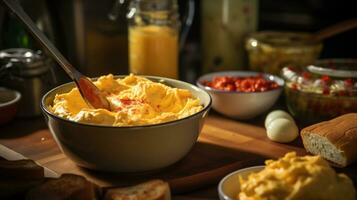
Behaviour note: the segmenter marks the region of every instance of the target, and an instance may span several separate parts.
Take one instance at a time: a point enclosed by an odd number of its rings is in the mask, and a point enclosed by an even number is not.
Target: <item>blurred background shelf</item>
[[[110,73],[117,74],[128,74],[128,56],[127,21],[125,17],[127,4],[122,8],[117,20],[112,21],[108,18],[108,14],[112,7],[115,0],[106,0],[102,1],[94,0],[80,0],[72,1],[66,0],[53,2],[48,0],[36,0],[26,1],[20,0],[27,13],[35,20],[38,25],[65,55],[70,61],[88,76],[97,76]],[[357,17],[354,7],[354,2],[346,0],[336,1],[310,0],[292,0],[288,2],[281,0],[265,0],[257,2],[258,13],[257,18],[257,31],[264,30],[280,30],[313,32],[340,21]],[[181,79],[192,82],[202,73],[202,54],[201,44],[202,40],[201,23],[201,14],[202,0],[195,0],[195,13],[193,23],[183,49],[180,53],[180,75]],[[19,47],[38,48],[38,46],[24,30],[14,17],[8,14],[0,6],[0,49]],[[355,37],[357,30],[352,30],[324,41],[324,48],[321,54],[321,58],[357,58],[356,48],[357,44]],[[180,14],[184,16],[188,0],[178,0]],[[58,67],[57,73],[63,83],[68,80]],[[247,63],[242,67],[247,68]]]

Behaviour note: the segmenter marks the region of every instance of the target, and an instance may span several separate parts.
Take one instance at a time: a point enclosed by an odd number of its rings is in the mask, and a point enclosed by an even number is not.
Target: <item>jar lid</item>
[[[256,41],[274,46],[281,46],[285,47],[292,46],[304,46],[317,45],[321,43],[312,40],[311,38],[311,34],[303,32],[289,32],[269,31],[260,31],[262,32],[258,32],[251,34],[249,38],[252,39],[256,40]]]
[[[49,69],[49,59],[43,55],[41,51],[34,51],[30,49],[20,48],[11,48],[13,49],[8,49],[1,51],[0,52],[0,60],[5,63],[7,63],[7,66],[11,71],[14,75],[21,76],[34,76],[42,74],[48,71]]]

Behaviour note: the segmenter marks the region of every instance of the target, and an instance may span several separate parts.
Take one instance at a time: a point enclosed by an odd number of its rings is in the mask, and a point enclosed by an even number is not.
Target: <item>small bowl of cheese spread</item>
[[[351,200],[355,199],[356,192],[354,188],[352,180],[344,174],[337,174],[329,164],[319,156],[297,156],[295,152],[290,152],[283,157],[277,160],[267,160],[264,166],[250,168],[239,170],[228,175],[221,181],[218,188],[219,194],[221,200],[230,200],[237,199],[241,200],[254,199],[282,199],[286,200],[301,199],[324,199],[335,200],[342,199]]]

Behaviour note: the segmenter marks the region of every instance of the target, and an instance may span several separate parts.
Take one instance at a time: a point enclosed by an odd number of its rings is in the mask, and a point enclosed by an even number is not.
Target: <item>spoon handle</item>
[[[37,27],[27,14],[26,14],[17,0],[2,0],[8,9],[9,9],[25,24],[29,31],[39,42],[45,49],[52,53],[53,57],[61,66],[71,78],[72,80],[76,80],[82,76],[69,62],[48,39]]]
[[[110,110],[110,105],[106,98],[101,92],[87,77],[83,75],[72,66],[69,62],[57,49],[37,27],[27,14],[26,14],[17,0],[2,0],[7,8],[13,12],[28,29],[29,31],[39,42],[52,56],[60,65],[70,77],[76,84],[84,100],[91,106],[95,108],[102,108]]]
[[[319,41],[321,41],[328,38],[338,34],[349,30],[357,27],[357,19],[348,19],[350,20],[343,21],[331,26],[330,26],[315,33],[314,34],[314,40]]]

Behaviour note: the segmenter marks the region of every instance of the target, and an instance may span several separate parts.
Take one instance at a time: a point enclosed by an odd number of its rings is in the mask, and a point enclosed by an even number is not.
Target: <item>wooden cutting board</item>
[[[90,180],[104,187],[119,186],[126,186],[142,182],[147,180],[159,178],[169,182],[171,190],[175,194],[186,192],[201,188],[209,185],[216,184],[222,177],[231,172],[238,169],[255,165],[262,165],[264,158],[255,156],[252,154],[245,152],[238,152],[223,148],[219,146],[202,142],[198,142],[191,151],[184,159],[169,167],[154,171],[138,173],[116,173],[102,172],[90,170],[76,166],[74,163],[62,154],[57,154],[53,156],[44,159],[36,160],[39,164],[47,168],[45,171],[53,171],[58,174],[69,173],[73,173],[82,175],[86,177]],[[9,149],[4,146],[0,145],[0,157],[3,157],[9,160],[16,160],[26,158],[15,151],[9,152]]]
[[[68,173],[73,173],[86,176],[88,179],[104,187],[129,185],[149,179],[158,178],[163,179],[169,182],[172,189],[173,193],[181,193],[195,190],[213,184],[217,184],[219,180],[227,174],[241,168],[262,164],[265,156],[244,150],[236,149],[217,144],[215,140],[223,142],[223,138],[230,139],[226,136],[234,136],[234,132],[228,131],[223,131],[216,127],[209,125],[209,119],[204,128],[198,143],[193,148],[189,154],[184,159],[173,165],[166,168],[154,171],[142,173],[127,173],[123,174],[117,173],[108,173],[89,170],[77,166],[63,154],[62,154],[42,120],[32,121],[25,120],[15,123],[13,123],[4,128],[0,128],[0,143],[21,154],[29,158],[34,160],[41,165],[59,174]],[[248,142],[247,137],[242,137],[240,142]],[[232,143],[237,142],[241,138],[232,138]],[[4,156],[5,152],[0,152],[0,156]]]
[[[228,119],[218,115],[210,115],[207,119],[199,138],[198,141],[191,151],[184,159],[169,167],[154,171],[142,173],[110,173],[94,171],[82,168],[77,166],[63,154],[62,154],[42,120],[31,121],[27,120],[13,122],[5,127],[0,127],[0,143],[25,156],[36,161],[41,165],[59,174],[68,173],[73,173],[82,175],[101,186],[108,187],[129,185],[149,179],[158,178],[168,181],[174,194],[189,192],[197,189],[216,184],[227,174],[238,169],[256,165],[261,165],[266,158],[277,158],[290,151],[295,151],[300,155],[306,154],[300,140],[297,140],[292,143],[286,144],[275,143],[267,139],[265,129],[258,125]],[[349,175],[357,174],[356,167],[353,166],[342,170],[343,172],[347,171]],[[5,152],[0,152],[0,157]]]

